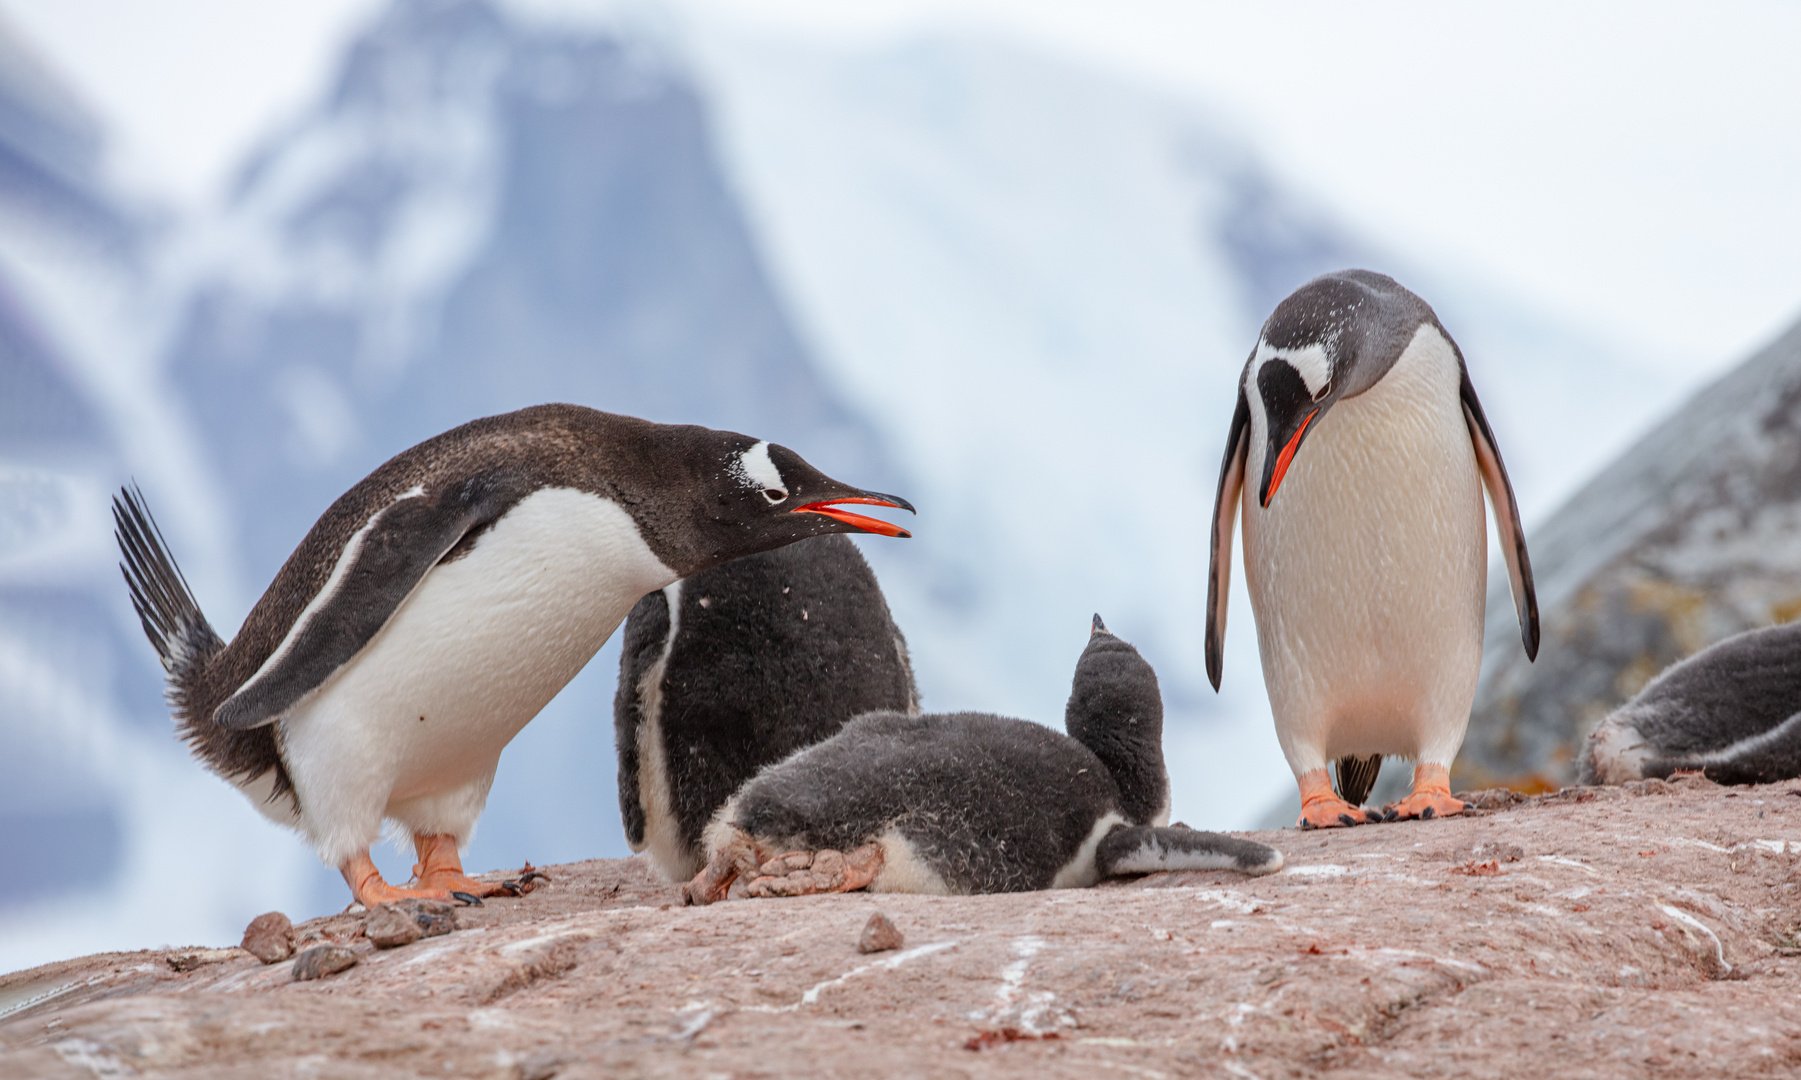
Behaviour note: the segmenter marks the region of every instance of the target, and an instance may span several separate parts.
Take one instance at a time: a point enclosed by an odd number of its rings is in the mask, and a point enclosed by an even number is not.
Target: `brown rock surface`
[[[847,894],[688,906],[639,859],[571,864],[538,894],[460,910],[458,932],[377,954],[361,934],[361,914],[318,919],[299,927],[303,943],[347,945],[362,962],[333,978],[301,983],[245,954],[177,972],[168,959],[195,949],[86,957],[0,978],[0,1077],[174,1076],[519,1077],[856,1075],[1504,1077],[1535,1075],[1613,1077],[1796,1076],[1801,1061],[1801,783],[1731,789],[1688,780],[1526,799],[1482,798],[1472,816],[1325,832],[1261,834],[1288,857],[1283,873],[1253,880],[1222,873],[1163,874],[1088,890],[964,898]],[[909,947],[867,957],[856,952],[861,928],[879,907],[908,929]]]

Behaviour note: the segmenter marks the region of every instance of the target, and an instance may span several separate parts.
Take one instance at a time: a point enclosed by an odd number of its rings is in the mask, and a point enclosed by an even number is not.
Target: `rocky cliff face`
[[[1505,578],[1491,590],[1484,673],[1456,774],[1465,782],[1555,786],[1574,778],[1573,756],[1594,725],[1664,667],[1732,634],[1801,616],[1801,323],[1707,388],[1631,447],[1529,536],[1544,633],[1537,664],[1527,664],[1501,595]]]

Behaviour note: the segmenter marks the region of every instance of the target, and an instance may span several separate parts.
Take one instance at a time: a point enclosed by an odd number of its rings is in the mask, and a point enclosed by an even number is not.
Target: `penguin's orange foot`
[[[454,837],[444,834],[414,834],[414,842],[419,861],[413,866],[414,883],[419,889],[430,891],[439,898],[453,898],[479,902],[479,898],[498,895],[519,896],[532,890],[538,880],[548,878],[527,863],[519,877],[499,882],[483,882],[470,877],[463,870]]]
[[[1297,821],[1297,827],[1304,829],[1347,827],[1384,820],[1379,813],[1354,806],[1337,795],[1332,786],[1330,776],[1325,768],[1308,771],[1298,779],[1302,798],[1302,812]]]
[[[429,891],[438,896],[460,898],[464,896],[478,898],[499,895],[517,896],[522,895],[516,882],[484,882],[470,877],[460,871],[438,870],[417,877],[414,883],[419,889]]]
[[[1423,820],[1460,814],[1467,805],[1450,794],[1448,768],[1442,765],[1422,764],[1415,767],[1413,790],[1409,796],[1384,808],[1384,820],[1411,819],[1415,818]]]
[[[826,848],[815,852],[791,852],[764,863],[758,870],[759,876],[748,884],[747,891],[751,897],[768,898],[851,891],[866,887],[878,876],[885,862],[880,844],[870,843],[847,854]]]
[[[452,900],[450,891],[427,888],[403,888],[390,885],[383,878],[365,850],[342,863],[340,870],[351,890],[355,901],[371,909],[379,904],[407,899]]]

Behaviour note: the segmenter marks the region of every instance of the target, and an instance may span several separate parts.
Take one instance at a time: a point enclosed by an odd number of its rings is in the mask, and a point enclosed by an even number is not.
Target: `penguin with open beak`
[[[206,766],[241,789],[263,814],[302,833],[367,906],[404,897],[477,898],[508,887],[469,878],[459,860],[485,804],[503,748],[601,648],[640,597],[725,561],[831,532],[908,536],[899,526],[843,509],[845,503],[912,509],[904,500],[850,486],[826,476],[784,447],[728,431],[654,423],[573,405],[543,405],[470,422],[399,453],[341,496],[304,537],[229,644],[221,640],[200,611],[138,492],[123,491],[114,506],[124,576],[145,631],[162,660],[179,731]],[[418,859],[411,889],[385,883],[368,854],[386,819],[411,832]]]
[[[1243,371],[1218,485],[1212,531],[1206,652],[1209,677],[1217,691],[1220,682],[1235,514],[1242,500],[1245,570],[1277,735],[1303,794],[1302,828],[1460,813],[1464,806],[1449,790],[1449,769],[1465,733],[1480,666],[1487,564],[1483,488],[1493,506],[1526,653],[1535,659],[1539,638],[1537,607],[1526,543],[1507,473],[1461,352],[1424,300],[1382,274],[1352,269],[1315,278],[1277,305]],[[1379,813],[1361,808],[1385,755],[1415,760],[1412,793]],[[1339,791],[1327,770],[1338,765]]]

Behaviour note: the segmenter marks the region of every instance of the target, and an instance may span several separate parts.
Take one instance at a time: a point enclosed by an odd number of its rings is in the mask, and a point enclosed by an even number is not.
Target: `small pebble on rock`
[[[308,949],[295,960],[293,966],[293,980],[298,981],[307,981],[334,975],[358,963],[358,957],[352,949],[341,945],[320,945]]]
[[[295,952],[295,934],[289,918],[280,912],[269,912],[257,917],[249,923],[240,946],[266,964],[275,963],[293,956]]]
[[[423,899],[410,898],[378,905],[371,910],[364,926],[364,935],[379,948],[391,948],[406,945],[423,938],[444,935],[456,929],[455,907],[447,902]]]
[[[392,948],[410,944],[424,937],[424,931],[411,912],[394,903],[382,903],[371,909],[364,926],[365,937],[378,948]]]
[[[904,942],[904,935],[884,914],[877,912],[872,915],[863,930],[858,945],[859,952],[867,954],[900,948]]]
[[[457,927],[457,905],[444,901],[421,899],[408,899],[401,903],[411,914],[426,938],[452,933]]]

